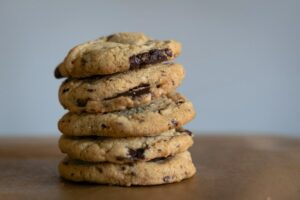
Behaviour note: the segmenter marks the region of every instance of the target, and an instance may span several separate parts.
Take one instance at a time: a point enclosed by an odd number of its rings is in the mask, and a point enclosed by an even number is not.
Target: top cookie
[[[142,33],[118,33],[107,36],[98,38],[98,39],[81,44],[71,49],[62,63],[56,68],[55,73],[56,78],[66,77],[79,78],[87,77],[97,75],[104,75],[127,71],[132,68],[138,68],[148,64],[152,64],[174,59],[181,53],[181,47],[180,43],[173,40],[166,40],[164,41],[152,39]]]

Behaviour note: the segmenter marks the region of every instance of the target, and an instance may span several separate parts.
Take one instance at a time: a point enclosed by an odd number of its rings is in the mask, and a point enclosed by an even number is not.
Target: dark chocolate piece
[[[150,85],[148,84],[141,84],[137,86],[128,90],[128,91],[121,93],[118,94],[112,97],[105,98],[104,100],[111,100],[115,98],[117,98],[123,96],[130,96],[135,98],[136,97],[142,96],[142,95],[150,93]]]
[[[167,159],[166,157],[159,157],[155,158],[149,161],[152,162],[159,162],[163,161]]]
[[[88,92],[92,92],[96,91],[96,89],[87,89]]]
[[[87,61],[85,58],[82,58],[81,60],[81,64],[82,66],[86,65]]]
[[[171,122],[176,128],[178,125],[178,121],[176,119],[172,119]]]
[[[103,173],[103,169],[100,167],[96,167],[96,168],[99,173]]]
[[[107,41],[110,41],[115,35],[116,34],[112,34],[108,36],[107,37]]]
[[[129,58],[130,66],[130,68],[134,68],[132,69],[138,68],[141,66],[149,64],[153,64],[165,61],[169,60],[168,59],[168,57],[172,57],[173,53],[171,49],[165,48],[167,49],[154,49],[147,52],[134,55]]]
[[[118,156],[117,155],[116,160],[120,161],[124,161],[126,159],[124,157]]]
[[[145,149],[143,148],[139,148],[137,149],[129,149],[129,152],[128,153],[133,160],[138,160],[143,159],[145,158],[144,153]]]
[[[170,176],[165,176],[164,178],[163,176],[163,181],[166,183],[170,182],[171,178]]]
[[[193,134],[191,131],[187,130],[183,131],[188,134],[190,136],[194,135]]]
[[[67,88],[64,88],[62,92],[63,93],[67,92],[71,89]]]
[[[54,72],[55,79],[56,78],[63,78],[62,74],[60,72],[58,67],[57,66]]]
[[[188,130],[183,128],[180,128],[175,130],[181,133],[185,133],[189,135],[190,136],[194,135],[193,134],[192,132]]]
[[[104,128],[108,128],[108,126],[104,124],[101,124],[101,128],[106,129]]]
[[[88,98],[84,99],[77,99],[76,103],[78,107],[85,107],[87,103],[90,99],[91,98]]]

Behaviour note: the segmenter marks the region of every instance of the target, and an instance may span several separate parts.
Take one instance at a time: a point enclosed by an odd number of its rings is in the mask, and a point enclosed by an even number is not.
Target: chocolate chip
[[[179,124],[177,120],[176,119],[172,119],[171,122],[176,128]]]
[[[159,158],[155,158],[149,161],[153,162],[158,162],[163,161],[167,158],[165,157],[157,157]]]
[[[87,61],[85,58],[82,58],[81,61],[81,66],[82,66],[86,65]]]
[[[100,167],[96,167],[96,168],[99,173],[103,173],[103,169]]]
[[[135,172],[131,172],[130,175],[132,176],[136,176],[136,173]]]
[[[139,67],[141,63],[141,59],[139,57],[135,56],[131,56],[129,59],[130,65],[131,68],[135,68]]]
[[[133,160],[138,160],[143,159],[145,158],[144,154],[145,150],[145,148],[140,148],[136,149],[129,149],[128,153]]]
[[[67,92],[71,89],[67,88],[64,88],[62,92],[63,93]]]
[[[92,92],[96,91],[96,89],[87,89],[88,92]]]
[[[106,125],[104,124],[101,124],[101,128],[105,129],[106,128],[110,128]]]
[[[116,35],[112,34],[108,36],[107,37],[107,41],[109,41]]]
[[[87,103],[90,99],[91,98],[87,98],[85,99],[77,99],[76,102],[77,106],[80,107],[85,107]]]
[[[151,64],[153,64],[161,62],[168,60],[168,57],[172,57],[172,53],[173,54],[171,49],[165,48],[167,49],[153,49],[147,52],[134,55],[129,58],[130,68],[134,69],[144,65]]]
[[[171,49],[166,49],[165,52],[169,57],[172,57],[173,53]]]
[[[163,180],[165,183],[169,183],[171,181],[171,177],[169,176],[165,176],[164,178],[163,176]]]
[[[59,67],[55,67],[57,68],[55,69],[54,74],[55,78],[62,78],[63,77],[59,70]]]
[[[176,129],[176,131],[181,133],[185,133],[190,136],[194,135],[193,134],[192,132],[188,130],[183,128],[178,128],[180,129]]]
[[[72,178],[74,175],[74,173],[71,173]]]
[[[68,165],[69,163],[66,159],[65,161],[64,159],[63,164]]]
[[[110,100],[123,96],[129,96],[135,98],[143,95],[146,94],[150,93],[150,84],[145,84],[143,83],[139,85],[133,88],[132,88],[125,92],[120,93],[112,97],[108,97],[103,100]]]
[[[172,80],[172,85],[175,86],[175,82],[176,81]]]
[[[117,155],[116,160],[120,161],[124,161],[126,159],[124,157],[118,156]]]
[[[121,166],[121,170],[123,171],[127,168],[125,166]]]
[[[190,136],[194,135],[193,134],[191,131],[187,130],[185,130],[185,134],[186,133]]]
[[[180,105],[184,103],[185,101],[181,99],[181,100],[176,101],[176,105]]]

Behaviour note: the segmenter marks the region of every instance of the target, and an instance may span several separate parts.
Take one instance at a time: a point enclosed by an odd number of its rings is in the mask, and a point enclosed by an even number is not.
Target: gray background
[[[240,0],[176,1],[160,1],[156,0],[146,1],[131,0],[123,1],[66,1],[0,0],[0,60],[1,64],[0,83],[0,133],[10,135],[18,134],[39,135],[58,134],[56,124],[61,115],[65,112],[58,103],[57,92],[61,80],[54,80],[53,69],[64,57],[70,48],[79,43],[115,32],[130,31],[140,31],[159,39],[175,38],[183,43],[183,53],[177,61],[186,66],[187,76],[179,90],[193,101],[198,113],[197,118],[186,126],[193,130],[202,131],[235,133],[241,131],[245,133],[270,133],[296,135],[300,134],[300,65],[300,22],[300,0],[282,0],[254,0],[250,1]]]

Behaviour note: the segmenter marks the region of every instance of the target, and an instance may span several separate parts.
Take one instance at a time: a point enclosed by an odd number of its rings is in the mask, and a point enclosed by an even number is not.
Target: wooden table
[[[57,171],[58,162],[63,156],[57,148],[57,138],[0,138],[0,199],[100,199],[147,200],[184,199],[188,200],[193,199],[223,199],[288,200],[300,200],[300,139],[258,136],[202,136],[195,138],[195,144],[191,150],[194,161],[198,170],[196,176],[180,183],[159,186],[145,187],[123,187],[88,184],[78,184],[65,181],[59,178]]]

